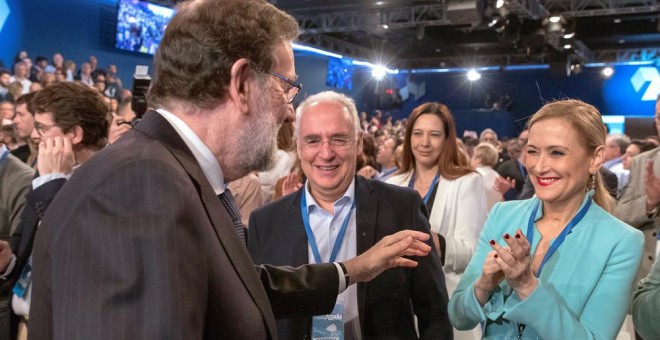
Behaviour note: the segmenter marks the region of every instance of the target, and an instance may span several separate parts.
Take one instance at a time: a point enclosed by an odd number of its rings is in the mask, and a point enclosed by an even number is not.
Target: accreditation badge
[[[314,316],[312,324],[312,340],[344,340],[343,306],[339,304],[336,304],[331,314]]]

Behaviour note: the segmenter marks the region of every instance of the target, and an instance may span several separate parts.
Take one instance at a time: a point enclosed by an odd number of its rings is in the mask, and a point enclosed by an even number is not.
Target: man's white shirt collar
[[[155,110],[169,122],[190,149],[212,187],[216,195],[223,193],[225,189],[225,185],[223,172],[217,160],[209,148],[187,124],[177,116],[162,108]]]

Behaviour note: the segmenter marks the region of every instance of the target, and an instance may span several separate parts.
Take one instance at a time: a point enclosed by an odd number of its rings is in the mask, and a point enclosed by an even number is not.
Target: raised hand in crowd
[[[301,188],[303,184],[301,182],[300,176],[295,172],[293,172],[290,174],[283,180],[282,185],[282,196],[285,196],[292,193],[297,191]]]
[[[513,179],[509,177],[503,178],[505,177],[497,176],[493,188],[497,191],[503,194],[507,192],[511,189],[515,188],[516,183],[515,179]]]
[[[357,175],[359,175],[368,179],[371,179],[375,177],[378,173],[378,171],[372,167],[368,165],[366,165],[357,172]]]
[[[58,136],[50,138],[42,139],[39,144],[38,163],[38,167],[40,175],[55,173],[60,173],[67,174],[71,173],[73,168],[76,164],[75,158],[71,141],[69,138],[62,136]]]

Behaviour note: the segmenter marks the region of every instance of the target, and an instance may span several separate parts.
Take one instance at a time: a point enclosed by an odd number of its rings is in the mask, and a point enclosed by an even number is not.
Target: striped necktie
[[[243,244],[246,245],[245,233],[241,219],[240,211],[236,203],[234,198],[229,189],[225,189],[224,193],[218,195],[223,205],[232,218],[236,231]]]

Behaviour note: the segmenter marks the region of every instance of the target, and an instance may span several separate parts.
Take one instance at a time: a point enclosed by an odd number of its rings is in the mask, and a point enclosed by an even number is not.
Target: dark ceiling
[[[447,0],[443,1],[389,0],[335,0],[331,1],[309,0],[270,0],[278,7],[288,12],[298,19],[302,33],[300,41],[352,57],[384,62],[388,65],[400,68],[464,67],[546,63],[565,59],[569,55],[584,62],[606,62],[655,59],[660,57],[660,7],[657,0],[504,0],[504,5],[497,10],[495,0]],[[548,23],[548,17],[561,13],[561,28]],[[569,40],[563,37],[574,26],[575,36]],[[488,27],[494,16],[501,19],[492,27]],[[572,44],[570,49],[563,48],[564,44]]]

